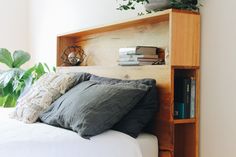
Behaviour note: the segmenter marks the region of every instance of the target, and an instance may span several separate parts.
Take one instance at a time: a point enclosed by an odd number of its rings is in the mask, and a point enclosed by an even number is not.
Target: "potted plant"
[[[188,10],[192,11],[199,12],[199,8],[200,4],[199,5],[198,0],[122,0],[122,3],[119,4],[118,10],[134,10],[137,4],[138,5],[144,5],[145,7],[146,12],[149,13],[171,8],[176,9]]]
[[[21,66],[30,60],[30,56],[31,55],[26,52],[20,50],[16,51],[12,54],[6,49],[1,47],[0,52],[0,62],[8,66],[9,70],[5,71],[0,74],[0,106],[3,107],[14,107],[19,96],[23,93],[38,79],[44,74],[48,71],[50,71],[47,65],[45,64],[40,63],[26,70],[21,69]]]

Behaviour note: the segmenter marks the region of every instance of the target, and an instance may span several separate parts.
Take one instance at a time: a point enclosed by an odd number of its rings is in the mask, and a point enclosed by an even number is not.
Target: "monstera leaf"
[[[0,62],[5,64],[10,68],[12,68],[13,60],[11,56],[11,54],[7,49],[1,48],[0,51]]]
[[[45,64],[39,63],[32,67],[27,70],[23,70],[19,68],[28,61],[30,60],[30,56],[31,55],[26,52],[19,50],[13,52],[15,53],[11,54],[7,49],[3,48],[0,48],[0,63],[7,65],[10,69],[0,74],[0,106],[5,107],[14,107],[16,104],[18,98],[26,92],[27,92],[33,83],[43,75],[48,72],[50,72],[50,71],[49,67]]]
[[[33,83],[43,75],[48,72],[50,72],[50,70],[47,64],[45,64],[39,63],[35,65],[27,70],[23,70],[18,68],[13,68],[0,74],[0,106],[5,107],[14,107],[16,104],[18,98],[26,93],[30,88]]]
[[[18,50],[13,53],[13,57],[11,54],[7,49],[3,48],[1,48],[0,51],[0,62],[5,64],[10,68],[20,68],[20,66],[24,64],[28,61],[30,60],[30,55],[28,53],[21,50]]]
[[[27,52],[22,51],[18,50],[19,51],[15,51],[13,54],[13,59],[14,59],[13,63],[13,67],[16,68],[20,68],[20,66],[24,64],[28,61],[29,61],[31,57],[30,56]]]

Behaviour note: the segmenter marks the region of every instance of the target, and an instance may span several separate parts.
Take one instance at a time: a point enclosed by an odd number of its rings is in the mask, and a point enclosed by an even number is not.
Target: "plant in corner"
[[[21,66],[31,59],[30,55],[26,52],[20,50],[16,51],[12,54],[6,49],[4,48],[0,48],[0,62],[8,66],[10,69],[0,74],[0,106],[5,107],[14,107],[19,96],[23,93],[38,79],[44,74],[48,71],[50,71],[47,65],[45,64],[40,63],[26,70],[21,69]]]
[[[122,1],[117,9],[122,11],[123,10],[135,10],[135,7],[138,5],[144,5],[147,13],[156,12],[161,10],[173,8],[174,9],[188,10],[196,12],[199,12],[199,7],[202,6],[199,2],[198,4],[198,0],[120,0]],[[139,13],[139,15],[143,15],[143,13]]]

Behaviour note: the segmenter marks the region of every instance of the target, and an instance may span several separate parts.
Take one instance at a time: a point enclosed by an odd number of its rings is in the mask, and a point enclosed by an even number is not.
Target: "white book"
[[[153,59],[158,59],[158,55],[139,55],[136,54],[132,55],[119,55],[119,58],[140,58]]]
[[[136,53],[136,47],[134,48],[120,48],[119,51],[119,55],[135,55]]]
[[[125,62],[134,61],[138,61],[138,58],[130,57],[128,58],[119,58],[118,61],[121,62]]]
[[[119,48],[119,52],[123,52],[136,51],[136,47],[129,47],[125,48]]]
[[[125,62],[119,62],[119,65],[124,66],[136,66],[140,64],[140,62],[136,61],[129,61]]]

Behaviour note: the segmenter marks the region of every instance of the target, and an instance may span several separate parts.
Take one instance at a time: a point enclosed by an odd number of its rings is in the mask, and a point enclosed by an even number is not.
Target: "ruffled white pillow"
[[[10,116],[12,118],[22,121],[26,123],[35,123],[38,118],[41,112],[45,111],[52,103],[69,89],[73,86],[76,81],[77,75],[76,73],[49,73],[44,75],[36,82],[34,84],[28,92],[17,100],[17,105],[14,111]]]

